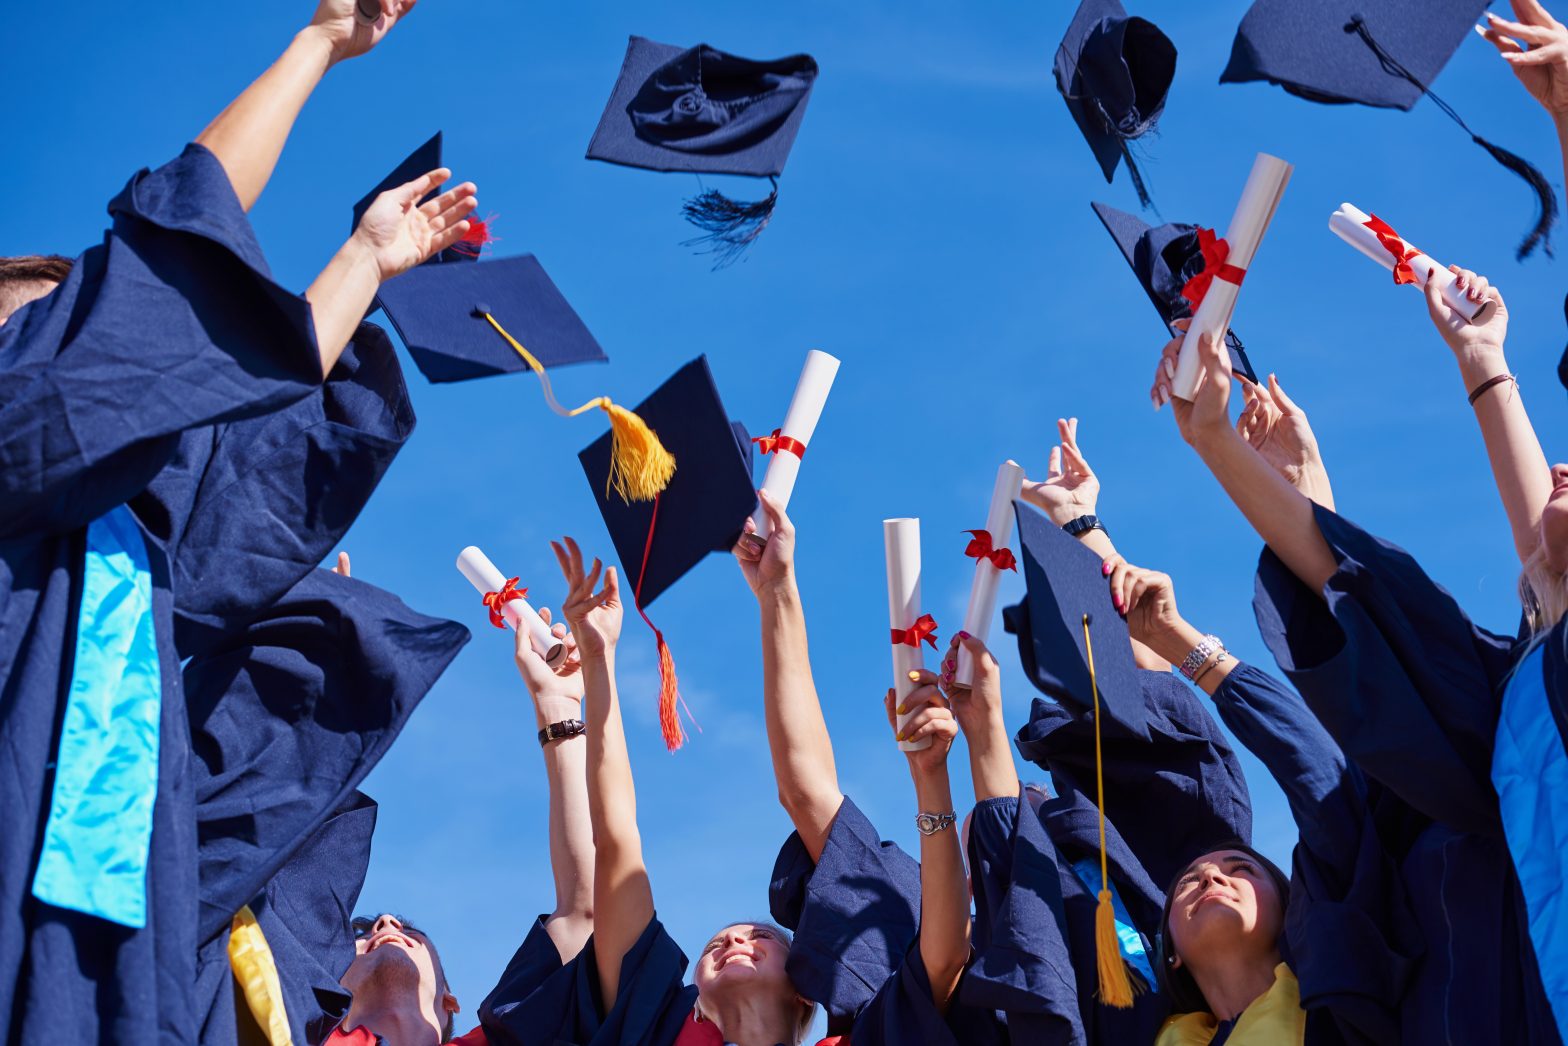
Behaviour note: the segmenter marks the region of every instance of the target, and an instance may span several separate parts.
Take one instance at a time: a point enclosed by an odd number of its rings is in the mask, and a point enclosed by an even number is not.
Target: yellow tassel
[[[1095,755],[1100,857],[1102,880],[1096,911],[1095,929],[1099,1000],[1102,1004],[1124,1009],[1133,1007],[1134,987],[1128,976],[1127,964],[1122,957],[1116,929],[1108,872],[1104,804],[1103,769],[1100,728],[1100,707],[1089,626],[1091,617],[1085,613],[1082,621],[1087,661],[1091,679],[1095,736]]]
[[[262,930],[249,906],[243,906],[233,919],[227,951],[232,973],[241,988],[250,1012],[271,1046],[291,1046],[292,1040],[280,982],[275,962]]]
[[[490,313],[482,312],[483,316],[538,376],[547,403],[553,411],[564,417],[573,417],[595,408],[601,409],[609,416],[612,435],[612,458],[606,493],[612,490],[625,501],[650,501],[667,487],[676,469],[676,459],[661,444],[655,432],[635,413],[614,403],[607,397],[598,397],[574,409],[565,409],[557,401],[545,369],[538,359],[506,331]]]

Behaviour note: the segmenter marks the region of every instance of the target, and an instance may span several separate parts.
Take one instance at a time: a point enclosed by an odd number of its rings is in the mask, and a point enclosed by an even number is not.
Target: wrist
[[[385,280],[373,246],[364,239],[358,227],[354,231],[338,251],[337,259],[348,271],[360,273],[372,280],[377,288]]]
[[[799,605],[799,592],[792,566],[787,568],[783,576],[758,583],[755,592],[759,602],[772,607],[786,607]]]
[[[539,694],[534,699],[537,726],[541,728],[555,722],[564,720],[581,718],[581,701],[579,697],[562,694]]]
[[[295,48],[318,64],[323,73],[341,60],[334,39],[324,26],[314,23],[297,32],[291,47]]]
[[[1466,346],[1456,352],[1456,357],[1467,392],[1480,382],[1501,373],[1508,373],[1508,366],[1502,345],[1484,344]]]
[[[911,763],[911,769],[919,812],[940,813],[952,809],[952,800],[948,765],[944,762],[934,767],[922,767]]]
[[[1190,433],[1189,443],[1200,456],[1206,459],[1211,455],[1229,448],[1234,444],[1245,442],[1227,422],[1210,426],[1193,426]]]
[[[1179,619],[1172,626],[1149,638],[1146,644],[1160,656],[1173,665],[1180,665],[1185,657],[1203,641],[1204,635],[1183,619]]]

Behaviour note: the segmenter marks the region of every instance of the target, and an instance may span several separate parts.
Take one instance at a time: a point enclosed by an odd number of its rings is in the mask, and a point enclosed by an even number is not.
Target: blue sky
[[[436,129],[445,131],[448,164],[480,186],[481,211],[500,215],[498,254],[535,252],[608,352],[611,364],[555,372],[563,402],[603,392],[633,404],[690,357],[707,353],[731,414],[761,432],[780,422],[806,349],[835,353],[844,363],[792,504],[817,677],[846,789],[890,837],[913,847],[913,791],[880,709],[889,676],[880,520],[910,514],[923,519],[926,604],[947,633],[961,621],[971,570],[959,531],[982,524],[996,464],[1010,455],[1040,473],[1058,414],[1079,415],[1083,445],[1105,484],[1100,513],[1131,560],[1172,572],[1186,617],[1267,666],[1249,607],[1257,541],[1145,393],[1163,329],[1088,204],[1137,209],[1126,175],[1107,187],[1053,87],[1049,63],[1075,5],[907,2],[641,5],[426,1],[379,51],[331,72],[302,117],[253,219],[277,274],[302,290],[348,231],[350,204]],[[1379,214],[1435,255],[1493,275],[1514,314],[1509,356],[1550,456],[1564,444],[1562,393],[1552,371],[1563,344],[1559,268],[1546,257],[1515,264],[1511,251],[1530,222],[1530,194],[1425,101],[1409,114],[1309,104],[1265,85],[1217,85],[1244,2],[1133,4],[1170,34],[1180,52],[1176,85],[1142,167],[1164,216],[1224,228],[1255,151],[1275,152],[1298,168],[1243,291],[1236,322],[1260,371],[1275,369],[1316,426],[1344,515],[1405,546],[1486,625],[1513,628],[1516,563],[1457,371],[1412,288],[1402,288],[1327,232],[1327,217],[1342,200]],[[613,557],[575,453],[601,433],[599,421],[553,418],[529,376],[433,387],[406,365],[420,427],[347,540],[357,575],[396,591],[415,608],[467,622],[476,635],[366,785],[382,810],[363,908],[401,910],[430,928],[471,1015],[536,913],[551,908],[543,778],[530,708],[503,635],[492,630],[452,560],[474,542],[551,606],[563,590],[546,541],[564,532]],[[311,5],[84,2],[66,24],[51,4],[0,9],[8,119],[0,253],[78,252],[99,236],[106,202],[137,168],[166,161],[280,51]],[[660,915],[691,953],[721,923],[765,915],[768,870],[789,826],[775,800],[763,727],[755,607],[732,562],[716,555],[654,605],[703,733],[675,756],[659,740],[652,636],[629,614],[621,663],[642,827]],[[718,273],[683,247],[679,206],[697,180],[588,163],[582,157],[631,33],[764,58],[807,50],[823,69],[785,176],[775,220],[743,263]],[[1436,86],[1486,136],[1534,160],[1562,190],[1551,123],[1482,40],[1469,38]],[[1284,860],[1295,832],[1273,782],[1247,757],[1261,847]],[[1022,723],[1032,695],[1003,636],[1010,720]],[[970,796],[962,745],[952,759],[959,804]],[[1017,600],[1022,582],[1007,578],[1003,603]]]

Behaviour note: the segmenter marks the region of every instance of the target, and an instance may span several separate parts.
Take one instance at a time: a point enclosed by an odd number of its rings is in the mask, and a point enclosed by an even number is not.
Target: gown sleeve
[[[179,433],[198,427],[269,412],[305,397],[321,383],[320,360],[309,303],[272,282],[258,244],[222,167],[207,149],[193,144],[178,158],[155,171],[138,173],[109,207],[113,223],[103,243],[85,252],[56,291],[20,309],[0,330],[0,538],[73,531],[138,493],[160,469]]]
[[[793,832],[781,848],[773,870],[769,894],[772,917],[795,934],[786,969],[802,995],[826,1008],[830,1034],[844,1034],[857,1014],[900,967],[917,932],[920,897],[919,863],[893,843],[882,841],[876,829],[847,795],[834,821],[819,861],[814,864],[798,834]]]
[[[534,920],[524,940],[507,965],[497,983],[481,1004],[479,1011],[481,1026],[494,1024],[516,1003],[526,998],[563,968],[559,951],[545,928],[549,916],[542,914]]]
[[[1409,554],[1319,506],[1314,506],[1318,526],[1339,565],[1320,594],[1310,591],[1266,548],[1259,563],[1254,606],[1262,637],[1281,668],[1349,761],[1422,813],[1457,830],[1500,837],[1501,827],[1490,771],[1498,719],[1501,683],[1512,666],[1514,641],[1474,626],[1448,592],[1431,580]]]
[[[961,1001],[962,980],[945,1013],[939,1012],[932,997],[931,985],[915,940],[893,975],[883,983],[855,1021],[849,1038],[853,1046],[903,1046],[908,1043],[923,1046],[999,1046],[1008,1040],[992,1011],[970,1007]]]
[[[226,647],[189,661],[184,672],[193,754],[192,766],[200,860],[199,940],[206,941],[226,928],[235,911],[254,897],[331,813],[349,797],[390,746],[408,718],[470,636],[462,625],[416,613],[390,594],[362,581],[317,569]]]

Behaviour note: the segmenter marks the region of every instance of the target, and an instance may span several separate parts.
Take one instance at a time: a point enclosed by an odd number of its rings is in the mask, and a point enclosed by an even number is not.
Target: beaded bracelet
[[[1215,651],[1224,649],[1223,641],[1214,635],[1210,634],[1204,636],[1198,645],[1188,654],[1179,667],[1180,673],[1190,681],[1194,679],[1195,673]]]

